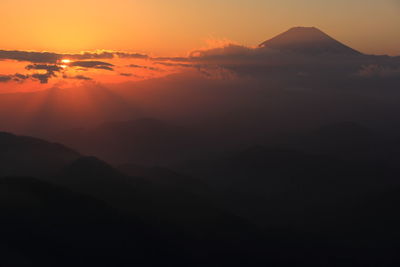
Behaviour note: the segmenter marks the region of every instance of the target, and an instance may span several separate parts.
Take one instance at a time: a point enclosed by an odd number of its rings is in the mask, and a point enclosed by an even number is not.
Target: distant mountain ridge
[[[363,54],[352,48],[345,45],[334,39],[320,30],[314,27],[294,27],[283,33],[278,35],[275,37],[260,44],[259,49],[267,48],[281,51],[305,54],[331,54],[354,55],[361,55]]]

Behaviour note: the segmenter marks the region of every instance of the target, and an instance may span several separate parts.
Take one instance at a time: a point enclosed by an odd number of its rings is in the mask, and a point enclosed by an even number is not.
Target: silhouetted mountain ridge
[[[259,45],[259,48],[266,48],[289,52],[313,55],[324,54],[351,55],[361,55],[361,53],[337,41],[320,30],[314,27],[295,27]]]
[[[2,132],[0,135],[0,176],[15,175],[41,175],[53,173],[68,164],[82,156],[79,153],[60,144],[56,143],[51,143],[40,139],[24,136],[19,136]]]

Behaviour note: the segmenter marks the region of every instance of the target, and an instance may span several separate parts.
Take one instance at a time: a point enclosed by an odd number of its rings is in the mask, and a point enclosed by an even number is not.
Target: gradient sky
[[[191,50],[205,46],[207,40],[231,40],[241,44],[253,46],[293,26],[315,26],[341,41],[365,53],[400,55],[400,0],[394,0],[223,0],[63,0],[0,0],[0,21],[2,36],[0,43],[0,49],[9,49],[63,52],[72,52],[101,49],[131,51],[149,53],[156,55],[185,55]]]

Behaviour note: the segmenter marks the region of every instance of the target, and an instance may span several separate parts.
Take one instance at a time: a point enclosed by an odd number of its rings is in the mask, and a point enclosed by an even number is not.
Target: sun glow
[[[68,67],[68,63],[69,65],[72,61],[69,59],[62,59],[61,62],[62,65],[60,65],[61,68],[66,69]]]

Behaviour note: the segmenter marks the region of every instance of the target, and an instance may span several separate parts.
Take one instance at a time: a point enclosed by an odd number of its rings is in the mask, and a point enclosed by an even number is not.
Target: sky
[[[192,50],[225,42],[233,42],[249,46],[254,46],[294,26],[315,26],[342,42],[365,53],[400,55],[400,0],[394,0],[221,0],[74,0],[0,0],[0,23],[3,36],[0,40],[0,49],[11,50],[48,51],[61,53],[99,50],[100,49],[120,51],[138,52],[158,56],[185,56]]]

